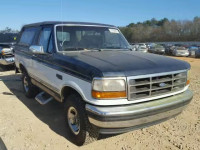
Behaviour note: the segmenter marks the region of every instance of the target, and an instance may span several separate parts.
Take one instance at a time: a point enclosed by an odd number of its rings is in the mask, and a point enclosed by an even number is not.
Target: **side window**
[[[37,28],[25,28],[23,32],[22,31],[22,35],[19,42],[20,44],[31,45],[31,43],[32,43],[37,30]]]
[[[51,34],[51,30],[53,30],[49,27],[47,28],[43,28],[40,34],[39,43],[37,43],[41,46],[43,46],[44,51],[47,52],[49,40]]]

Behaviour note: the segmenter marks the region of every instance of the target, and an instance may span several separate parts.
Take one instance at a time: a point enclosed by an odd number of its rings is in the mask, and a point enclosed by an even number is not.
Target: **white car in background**
[[[183,47],[175,47],[175,49],[173,51],[173,55],[175,56],[179,56],[188,57],[189,56],[189,52],[187,48]]]
[[[140,43],[137,49],[135,50],[137,51],[147,53],[148,51],[148,49],[145,43]]]
[[[137,47],[137,45],[135,44],[130,44],[132,50],[135,51],[136,51]]]

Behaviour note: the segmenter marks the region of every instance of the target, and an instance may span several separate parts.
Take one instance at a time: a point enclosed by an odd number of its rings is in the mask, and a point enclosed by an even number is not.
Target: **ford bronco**
[[[127,41],[117,27],[111,25],[91,23],[71,22],[43,22],[33,24],[25,25],[22,29],[15,48],[15,62],[18,71],[22,73],[22,78],[23,88],[26,96],[30,98],[35,98],[40,104],[45,104],[54,99],[64,104],[64,108],[66,123],[68,137],[77,145],[82,145],[89,140],[97,138],[99,134],[117,134],[159,123],[180,114],[192,99],[193,95],[189,88],[188,72],[191,66],[186,62],[159,55],[152,54],[148,54],[132,51]]]

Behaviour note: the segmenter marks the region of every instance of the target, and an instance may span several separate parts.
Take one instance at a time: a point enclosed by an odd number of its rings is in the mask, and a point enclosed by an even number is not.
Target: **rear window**
[[[37,28],[28,28],[24,29],[24,30],[22,34],[21,38],[19,42],[20,44],[29,45],[31,44],[33,40],[36,33]]]

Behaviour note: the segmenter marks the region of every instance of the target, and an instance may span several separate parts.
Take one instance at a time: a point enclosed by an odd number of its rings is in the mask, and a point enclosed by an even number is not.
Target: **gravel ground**
[[[192,150],[190,149],[200,150],[200,77],[199,79],[200,71],[200,59],[188,58],[178,58],[186,61],[190,63],[192,67],[190,75],[191,80],[191,84],[190,88],[194,91],[194,97],[189,106],[185,109],[183,113],[175,118],[151,127],[114,136],[104,137],[97,141],[81,147],[78,147],[73,144],[66,138],[63,114],[63,109],[62,105],[56,102],[52,102],[44,106],[41,105],[33,99],[27,99],[23,94],[20,78],[20,75],[15,75],[13,71],[5,71],[1,70],[0,75],[0,136],[9,150],[72,150],[79,149],[88,150],[97,149],[101,150],[103,149],[114,150],[151,149],[159,150],[168,149],[184,149]]]

